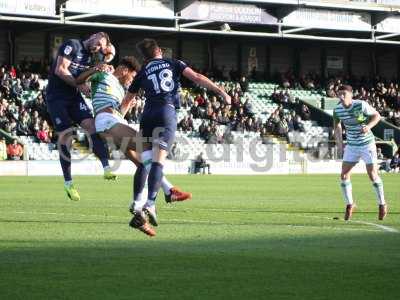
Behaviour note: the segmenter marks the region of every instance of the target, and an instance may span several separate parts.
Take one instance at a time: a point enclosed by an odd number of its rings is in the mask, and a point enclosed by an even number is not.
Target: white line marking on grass
[[[42,215],[64,216],[81,217],[109,218],[116,218],[121,219],[125,216],[106,215],[90,214],[63,213],[55,212],[43,212],[21,211],[7,212],[3,211],[3,213],[29,214]],[[235,223],[223,222],[208,220],[177,219],[176,218],[172,219],[165,219],[166,222],[181,223],[194,224],[215,225],[238,226],[253,226],[256,224],[248,223]],[[318,228],[334,230],[357,231],[371,231],[376,232],[379,230],[374,230],[363,228],[348,228],[335,226],[331,226],[305,225],[283,224],[266,224],[263,226],[278,227],[305,228]],[[301,214],[297,214],[307,218],[330,219],[330,218],[321,217],[315,216],[309,216]],[[388,227],[392,232],[398,232],[396,229]],[[382,225],[374,224],[380,226],[387,227]],[[372,224],[366,224],[371,226]],[[361,221],[358,223],[362,223]]]
[[[355,223],[363,224],[373,226],[382,229],[383,231],[395,233],[399,233],[400,231],[392,227],[387,226],[370,222],[351,220],[350,221],[350,222]]]
[[[374,223],[370,222],[355,220],[350,220],[345,222],[356,223],[366,225],[373,226],[387,232],[398,233],[400,232],[400,231],[395,228],[384,225]],[[310,216],[304,215],[303,215],[304,217],[313,218],[326,219],[331,220],[331,218],[327,217]]]
[[[327,217],[311,216],[304,213],[289,212],[271,211],[263,211],[240,209],[224,209],[206,208],[202,208],[194,209],[190,208],[186,208],[182,210],[179,211],[184,211],[203,210],[207,211],[224,212],[232,213],[236,212],[241,213],[239,212],[248,213],[262,213],[281,214],[296,215],[308,218],[314,218],[331,220],[331,218]],[[396,233],[400,233],[398,229],[384,225],[363,221],[362,221],[351,220],[347,222],[357,223],[365,225],[373,226],[382,230],[386,232]],[[310,214],[312,213],[311,211]]]

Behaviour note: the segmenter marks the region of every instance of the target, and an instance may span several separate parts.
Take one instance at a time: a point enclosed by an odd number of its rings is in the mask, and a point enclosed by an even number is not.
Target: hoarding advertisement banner
[[[283,19],[283,24],[285,25],[297,27],[304,27],[323,28],[347,30],[367,31],[371,31],[371,17],[368,13],[364,13],[347,11],[334,11],[328,10],[306,9],[298,9]]]
[[[224,3],[214,3],[206,1],[195,2],[181,11],[181,16],[186,19],[197,20],[205,20],[237,23],[260,24],[277,24],[277,19],[269,14],[264,10],[254,5]]]
[[[104,0],[69,0],[66,4],[66,11],[83,13],[87,13],[133,17],[172,19],[174,18],[174,0],[120,0],[116,1]]]
[[[23,15],[32,16],[56,16],[55,5],[55,0],[0,0],[0,13],[9,14]]]

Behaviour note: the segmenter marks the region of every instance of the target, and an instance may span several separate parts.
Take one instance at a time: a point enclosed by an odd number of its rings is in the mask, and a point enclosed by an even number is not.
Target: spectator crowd
[[[387,80],[379,76],[372,78],[343,75],[330,76],[329,78],[324,80],[316,74],[311,72],[307,75],[297,78],[290,72],[281,75],[279,81],[282,88],[288,89],[293,88],[297,89],[314,90],[314,91],[322,94],[323,90],[327,97],[336,98],[339,87],[343,84],[348,84],[352,86],[354,91],[354,98],[366,101],[376,109],[388,122],[392,123],[396,126],[400,127],[400,87],[396,80]]]
[[[40,70],[40,66],[36,66],[33,62],[26,62],[16,68],[4,66],[0,67],[0,129],[6,133],[13,137],[20,136],[34,136],[37,142],[50,143],[53,138],[53,131],[49,125],[47,111],[44,99],[44,92],[45,82],[42,75],[28,71],[31,68]],[[19,150],[20,144],[17,150],[12,150],[7,147],[8,158],[15,160],[17,156],[21,157]]]
[[[310,111],[308,106],[299,103],[298,99],[291,96],[290,89],[309,89],[320,93],[324,91],[328,97],[336,97],[336,93],[340,85],[344,83],[351,84],[355,90],[355,98],[367,101],[371,104],[389,121],[400,127],[400,94],[399,85],[394,82],[387,82],[378,77],[373,80],[357,79],[349,77],[337,76],[324,81],[316,74],[312,73],[296,78],[289,72],[277,75],[276,79],[280,84],[282,88],[269,95],[274,102],[278,104],[278,108],[264,121],[257,117],[251,103],[245,94],[249,88],[249,77],[252,81],[257,79],[256,70],[251,71],[248,78],[242,75],[236,70],[215,69],[211,71],[206,70],[202,72],[215,80],[231,80],[220,83],[232,98],[231,104],[223,103],[221,99],[213,93],[185,82],[181,95],[181,107],[189,112],[183,119],[179,120],[178,129],[187,133],[192,133],[199,136],[207,143],[234,143],[232,131],[241,132],[253,132],[265,139],[270,134],[288,139],[288,134],[293,131],[304,131],[302,121],[310,120]],[[32,136],[38,142],[47,143],[54,142],[55,138],[48,115],[45,103],[45,91],[47,67],[45,62],[36,62],[26,60],[16,67],[0,66],[0,128],[11,136]],[[136,106],[130,109],[126,117],[130,123],[139,123],[142,114],[144,105],[144,95],[139,96]],[[19,153],[20,151],[9,149],[0,145],[0,160],[2,150],[10,159],[18,156],[9,153]],[[195,119],[201,120],[200,125],[195,127]]]

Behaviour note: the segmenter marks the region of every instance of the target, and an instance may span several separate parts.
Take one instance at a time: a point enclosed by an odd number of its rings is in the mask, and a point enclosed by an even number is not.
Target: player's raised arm
[[[77,85],[83,84],[93,75],[99,71],[98,69],[94,68],[90,68],[90,69],[80,74],[75,80]]]
[[[231,98],[225,91],[225,90],[219,87],[209,79],[205,76],[192,70],[190,67],[186,67],[183,71],[182,74],[187,78],[195,83],[199,85],[220,95],[224,99],[227,104],[231,104]]]
[[[54,73],[60,78],[68,84],[73,87],[77,87],[77,85],[75,79],[69,70],[69,67],[72,61],[68,58],[63,56],[58,56],[57,59],[57,65],[56,65]]]
[[[89,85],[85,84],[76,84],[76,80],[72,74],[69,69],[72,59],[75,54],[76,49],[74,43],[65,43],[60,49],[57,57],[57,61],[54,73],[57,76],[69,85],[77,88],[82,93],[87,96],[90,96],[90,89]]]
[[[98,72],[113,72],[114,70],[113,66],[111,65],[104,64],[100,64],[96,66],[95,66],[80,74],[75,80],[77,85],[83,84],[91,78],[89,77],[91,77]]]

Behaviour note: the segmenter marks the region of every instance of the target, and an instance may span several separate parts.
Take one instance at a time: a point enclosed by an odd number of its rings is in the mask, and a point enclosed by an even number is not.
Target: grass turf
[[[400,265],[400,233],[386,231],[390,229],[400,230],[399,175],[383,175],[387,199],[390,204],[390,215],[382,222],[378,221],[374,193],[366,176],[353,176],[353,191],[359,207],[351,223],[342,221],[344,206],[336,176],[325,175],[305,176],[169,176],[172,182],[192,192],[195,198],[189,202],[166,205],[160,195],[158,202],[159,225],[156,238],[150,238],[126,226],[130,218],[127,208],[131,193],[131,177],[121,177],[117,183],[104,182],[101,177],[75,177],[75,184],[79,188],[82,200],[76,203],[65,199],[61,177],[0,177],[0,299],[352,299],[397,299],[399,295]],[[373,224],[386,225],[382,229]]]

